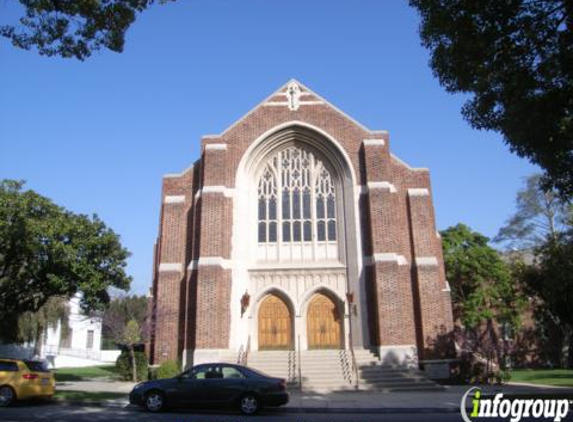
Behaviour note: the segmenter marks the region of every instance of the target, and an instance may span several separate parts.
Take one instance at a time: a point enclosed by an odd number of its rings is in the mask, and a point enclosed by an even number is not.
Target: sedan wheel
[[[9,405],[14,401],[15,397],[15,395],[13,391],[10,387],[4,386],[5,387],[0,387],[0,407],[5,407]]]
[[[145,397],[145,407],[148,411],[153,412],[158,412],[164,409],[165,404],[165,400],[163,394],[159,392],[155,391],[148,393]]]
[[[241,398],[240,403],[240,409],[243,414],[247,415],[251,415],[256,413],[259,409],[259,402],[257,397],[251,394],[247,394]]]

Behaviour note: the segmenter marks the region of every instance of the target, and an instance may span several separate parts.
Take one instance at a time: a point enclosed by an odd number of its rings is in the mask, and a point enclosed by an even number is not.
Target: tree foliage
[[[90,56],[93,52],[104,48],[117,52],[123,52],[126,32],[136,19],[138,14],[142,12],[156,2],[163,3],[169,0],[18,0],[23,8],[23,15],[19,21],[19,25],[6,25],[0,26],[0,35],[10,39],[14,46],[28,50],[36,48],[41,55],[71,57],[83,60]]]
[[[118,373],[122,380],[135,382],[140,381],[144,381],[148,379],[148,368],[149,366],[148,359],[144,352],[140,351],[124,350],[116,360],[116,372]],[[135,360],[135,370],[133,363]],[[136,372],[134,377],[134,370]]]
[[[502,134],[511,151],[541,166],[546,172],[548,185],[554,186],[564,195],[573,195],[573,3],[569,0],[410,0],[410,4],[418,10],[421,16],[420,33],[422,44],[432,52],[430,64],[435,75],[448,92],[472,94],[461,111],[473,128],[497,131]]]
[[[465,225],[459,224],[441,232],[447,278],[450,283],[455,320],[462,323],[462,327],[456,327],[456,342],[461,349],[462,369],[462,378],[486,383],[493,379],[504,380],[503,366],[508,352],[508,343],[498,334],[506,328],[516,328],[521,324],[520,315],[526,304],[525,298],[515,282],[510,265],[503,261],[499,253],[488,245],[489,239],[481,234],[473,231]]]
[[[516,212],[499,231],[495,239],[496,242],[502,242],[513,248],[530,249],[540,246],[550,239],[557,241],[560,233],[566,229],[573,214],[573,205],[562,199],[555,190],[545,188],[541,182],[541,175],[535,174],[527,178],[525,187],[517,193],[516,202]]]
[[[488,320],[506,321],[518,326],[520,309],[523,300],[512,279],[510,267],[502,259],[498,252],[487,244],[489,239],[481,234],[473,231],[464,224],[459,224],[441,232],[444,252],[444,259],[447,278],[450,284],[455,317],[468,327],[474,327]]]
[[[82,292],[82,307],[84,311],[100,309],[109,302],[108,287],[114,287],[125,290],[129,287],[131,279],[125,272],[126,262],[129,252],[121,245],[119,237],[96,216],[91,217],[70,212],[31,190],[23,191],[23,182],[5,180],[0,183],[0,333],[5,340],[15,340],[17,336],[17,319],[26,312],[37,312],[53,297],[71,298],[76,292]]]
[[[69,330],[68,324],[69,308],[67,298],[60,296],[54,296],[49,298],[43,306],[36,312],[26,312],[19,316],[18,321],[17,343],[33,343],[35,348],[35,354],[39,354],[42,336],[45,335],[46,328],[57,328],[59,323],[63,334]]]
[[[117,297],[111,300],[103,313],[102,324],[102,334],[105,339],[111,340],[117,344],[125,344],[124,339],[125,329],[129,322],[133,321],[137,323],[140,329],[140,336],[143,340],[146,335],[146,329],[148,317],[148,300],[145,296],[129,295]]]
[[[573,228],[568,231],[559,233],[556,239],[550,238],[542,245],[536,249],[536,263],[525,270],[523,276],[529,293],[540,311],[549,317],[548,320],[558,328],[561,334],[560,340],[561,350],[560,363],[562,367],[573,367],[573,238]]]

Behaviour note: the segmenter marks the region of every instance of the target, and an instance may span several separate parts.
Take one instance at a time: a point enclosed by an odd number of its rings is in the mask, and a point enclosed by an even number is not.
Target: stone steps
[[[247,365],[270,375],[286,379],[290,389],[300,388],[299,371],[299,357],[302,376],[302,390],[307,391],[325,392],[330,391],[348,391],[356,389],[356,375],[352,369],[352,356],[349,351],[341,350],[314,350],[300,352],[300,356],[294,351],[253,351],[249,353]],[[368,390],[385,392],[398,391],[435,391],[443,388],[425,377],[420,370],[381,364],[377,357],[367,350],[356,350],[355,355],[358,371],[358,386],[360,390]],[[236,362],[236,357],[229,361]]]

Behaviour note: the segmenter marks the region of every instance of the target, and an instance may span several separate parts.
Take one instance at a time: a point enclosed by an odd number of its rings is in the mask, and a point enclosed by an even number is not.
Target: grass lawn
[[[526,369],[512,370],[510,382],[520,382],[544,385],[573,387],[573,370],[555,369],[530,370]]]
[[[76,368],[63,368],[55,370],[55,375],[56,381],[84,381],[91,378],[116,377],[116,369],[114,365],[107,365],[103,366],[80,367]]]
[[[78,401],[96,401],[118,399],[127,399],[128,395],[123,393],[103,392],[97,392],[75,391],[67,391],[57,390],[53,398],[57,400]]]

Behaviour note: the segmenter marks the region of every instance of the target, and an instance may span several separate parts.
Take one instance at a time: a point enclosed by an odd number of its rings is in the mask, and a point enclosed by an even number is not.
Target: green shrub
[[[117,372],[121,379],[129,381],[133,380],[132,379],[132,370],[130,353],[127,351],[122,351],[116,362],[116,366]],[[144,352],[140,352],[136,351],[135,353],[137,381],[143,381],[147,380],[148,374],[148,361],[147,357]]]
[[[156,370],[155,375],[156,379],[171,378],[177,376],[180,372],[180,366],[177,361],[171,360],[164,361]]]
[[[511,379],[511,371],[509,370],[501,370],[496,376],[496,380],[498,384],[507,384]]]

